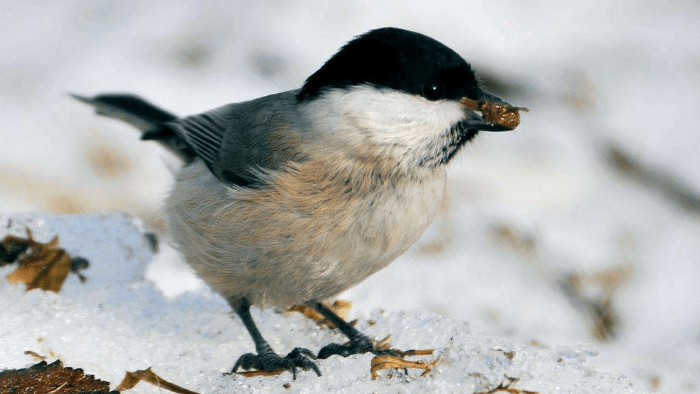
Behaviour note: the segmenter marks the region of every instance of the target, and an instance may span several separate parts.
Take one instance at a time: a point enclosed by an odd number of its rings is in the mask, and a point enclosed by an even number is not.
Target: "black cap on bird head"
[[[422,96],[430,100],[448,99],[459,100],[463,97],[479,99],[481,92],[471,67],[459,54],[443,44],[423,34],[397,28],[380,28],[366,33],[355,38],[344,46],[317,71],[307,79],[297,97],[299,101],[315,100],[328,88],[349,88],[357,85],[368,84],[380,88],[386,88]]]

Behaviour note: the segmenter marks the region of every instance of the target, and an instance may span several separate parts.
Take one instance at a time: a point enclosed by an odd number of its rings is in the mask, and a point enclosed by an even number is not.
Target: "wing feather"
[[[295,144],[299,142],[298,134],[301,127],[298,118],[296,95],[297,91],[289,91],[245,102],[226,105],[204,113],[170,121],[166,125],[187,142],[198,156],[203,160],[214,175],[224,182],[245,186],[256,183],[259,169],[278,169],[287,161],[295,158],[297,150]]]

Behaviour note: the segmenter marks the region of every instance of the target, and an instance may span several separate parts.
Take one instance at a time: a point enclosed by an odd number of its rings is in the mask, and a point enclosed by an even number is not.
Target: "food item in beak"
[[[484,121],[506,127],[512,130],[516,128],[520,122],[520,116],[519,111],[528,112],[529,108],[519,107],[514,107],[506,103],[492,102],[481,100],[473,100],[465,97],[461,99],[461,104],[470,109],[481,112]]]

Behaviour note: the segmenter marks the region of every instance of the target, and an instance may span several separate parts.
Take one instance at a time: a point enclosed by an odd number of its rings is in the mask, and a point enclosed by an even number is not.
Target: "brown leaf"
[[[24,352],[25,355],[29,355],[35,358],[37,362],[38,361],[41,361],[46,359],[47,358],[33,351],[29,350],[28,350]]]
[[[64,249],[58,247],[59,241],[58,235],[46,244],[34,240],[30,229],[27,227],[27,239],[9,235],[1,241],[2,263],[18,262],[18,267],[6,277],[9,283],[25,283],[27,291],[38,288],[50,291],[59,292],[68,274],[73,268],[73,261]],[[78,274],[82,280],[82,275]]]
[[[236,374],[246,377],[254,377],[263,376],[267,377],[272,376],[276,376],[281,374],[287,370],[281,369],[280,370],[274,371],[266,371],[260,370],[246,371],[236,372]]]
[[[293,311],[301,313],[306,317],[315,321],[320,325],[325,325],[334,330],[335,326],[332,322],[327,320],[316,310],[306,305],[295,305],[289,308],[289,311]],[[347,316],[352,306],[351,302],[340,300],[335,300],[332,305],[325,305],[344,320],[347,320]],[[348,323],[352,325],[356,324],[356,320]]]
[[[431,367],[437,365],[438,359],[435,359],[429,362],[421,361],[413,361],[405,360],[404,357],[411,356],[432,355],[435,349],[428,349],[418,350],[414,349],[405,351],[391,348],[391,334],[376,342],[374,347],[375,351],[386,351],[390,350],[396,355],[379,355],[374,357],[371,361],[371,367],[370,371],[372,380],[374,380],[379,376],[378,371],[386,369],[411,368],[424,369],[422,377],[431,371]]]
[[[63,367],[62,362],[58,360],[50,364],[43,361],[28,368],[13,370],[7,370],[0,372],[0,393],[70,394],[78,394],[88,392],[95,394],[119,394],[115,391],[109,391],[109,382],[99,380],[90,375],[84,375],[83,370]]]
[[[405,369],[410,368],[423,369],[424,371],[420,376],[424,376],[431,371],[431,367],[434,367],[437,363],[437,359],[428,362],[422,361],[412,361],[406,360],[400,357],[389,355],[382,355],[376,356],[371,360],[371,379],[373,380],[377,379],[379,375],[378,372],[385,369],[396,369],[401,368]],[[432,350],[423,351],[423,350],[406,351],[402,356],[409,355],[417,355],[432,354]]]
[[[126,372],[124,379],[117,388],[118,391],[130,390],[143,380],[156,386],[180,394],[198,394],[197,392],[191,391],[169,382],[161,378],[149,369],[130,372]]]
[[[519,378],[512,378],[507,376],[503,376],[509,381],[506,383],[501,383],[493,389],[485,392],[480,392],[475,394],[495,394],[499,393],[522,394],[541,394],[537,391],[524,390],[511,387],[511,386],[519,381]]]

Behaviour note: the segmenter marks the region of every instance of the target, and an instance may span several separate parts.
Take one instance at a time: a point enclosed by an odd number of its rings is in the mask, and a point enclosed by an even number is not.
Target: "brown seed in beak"
[[[515,129],[519,125],[520,121],[519,111],[528,112],[529,108],[519,107],[514,107],[506,103],[489,102],[482,100],[478,101],[463,97],[460,103],[471,110],[482,112],[483,121],[500,125],[511,129]]]

